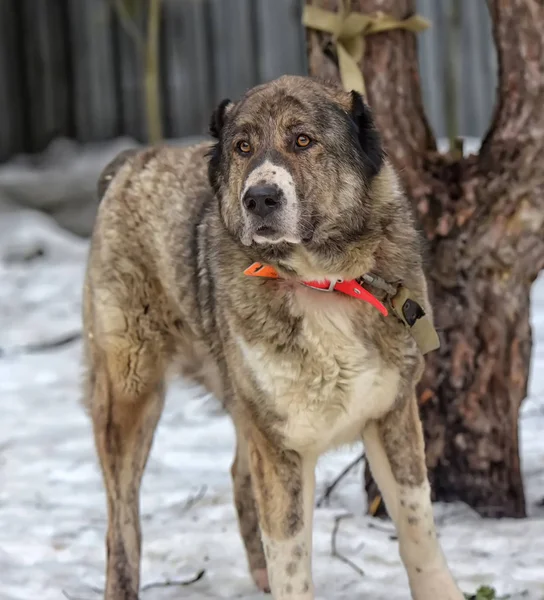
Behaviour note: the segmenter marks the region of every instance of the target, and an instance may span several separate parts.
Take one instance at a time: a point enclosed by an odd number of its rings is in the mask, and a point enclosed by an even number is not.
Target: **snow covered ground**
[[[0,219],[0,600],[59,600],[66,596],[75,600],[98,600],[103,586],[105,515],[104,493],[92,445],[90,424],[79,404],[80,342],[75,338],[80,328],[80,291],[87,244],[57,228],[48,218],[32,211]],[[143,530],[143,584],[190,577],[204,568],[204,578],[189,587],[154,588],[142,593],[142,600],[242,598],[248,600],[260,599],[248,575],[232,502],[229,470],[233,451],[233,427],[211,398],[201,398],[196,390],[179,383],[171,390],[143,483],[142,504]],[[465,591],[474,592],[479,585],[488,584],[513,598],[544,599],[544,508],[538,506],[544,495],[544,278],[533,287],[535,343],[530,395],[523,408],[521,428],[523,462],[530,519],[523,521],[483,521],[461,505],[436,506],[440,538],[454,573]],[[329,507],[316,510],[314,568],[318,598],[341,600],[364,598],[375,600],[401,600],[410,597],[390,524],[364,517],[360,467],[347,476],[333,495]],[[321,461],[317,475],[320,492],[360,449],[333,452]],[[365,572],[363,576],[339,559],[331,557],[331,535],[337,515],[353,515],[341,520],[337,537],[337,549]]]

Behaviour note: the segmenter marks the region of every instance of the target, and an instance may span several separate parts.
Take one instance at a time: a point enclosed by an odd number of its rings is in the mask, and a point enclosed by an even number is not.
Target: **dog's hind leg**
[[[111,304],[95,310],[99,323],[87,335],[89,342],[89,360],[88,391],[96,448],[102,470],[107,499],[108,519],[107,539],[106,600],[138,600],[141,538],[139,507],[140,484],[164,401],[164,361],[151,328],[143,328],[144,318],[128,305],[124,311],[111,308]]]
[[[264,592],[270,592],[265,556],[262,544],[256,504],[250,474],[247,442],[237,430],[236,453],[231,470],[233,484],[234,498],[238,519],[240,532],[245,548],[250,571],[257,587]]]
[[[271,591],[274,600],[313,600],[314,596],[311,568],[313,507],[315,486],[315,459],[305,458],[293,451],[277,448],[261,436],[257,431],[249,437],[249,451],[251,475],[255,493]]]
[[[163,405],[163,394],[162,383],[157,383],[140,394],[132,396],[119,393],[105,367],[100,367],[95,374],[95,381],[91,409],[96,446],[102,470],[107,496],[108,518],[107,542],[106,600],[134,600],[138,599],[141,540],[139,508],[139,498],[140,484],[155,430]]]
[[[417,399],[411,391],[407,398],[400,399],[395,409],[381,420],[367,425],[363,433],[365,451],[371,470],[380,490],[390,516],[394,522],[398,533],[401,558],[406,568],[414,600],[462,600],[464,597],[452,577],[436,535],[430,492],[425,461],[423,432],[418,412]]]

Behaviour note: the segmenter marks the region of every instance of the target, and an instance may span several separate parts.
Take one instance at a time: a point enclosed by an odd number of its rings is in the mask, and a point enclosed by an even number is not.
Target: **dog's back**
[[[96,362],[107,362],[112,386],[123,386],[122,381],[131,381],[140,388],[122,391],[127,394],[144,394],[161,380],[170,367],[203,384],[221,399],[221,386],[214,362],[210,357],[202,322],[203,308],[199,292],[203,285],[198,276],[202,255],[197,245],[197,230],[203,226],[206,214],[216,209],[207,179],[207,155],[209,143],[186,147],[164,146],[122,153],[106,166],[100,178],[98,188],[102,196],[91,246],[84,293],[84,322],[87,333],[86,356],[90,374],[94,372]],[[92,392],[87,386],[86,402]]]

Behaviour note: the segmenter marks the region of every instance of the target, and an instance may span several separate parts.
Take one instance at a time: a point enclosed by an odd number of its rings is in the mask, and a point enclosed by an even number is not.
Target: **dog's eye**
[[[237,146],[236,146],[239,152],[243,154],[247,154],[251,152],[251,147],[250,143],[245,140],[241,140],[243,141],[238,142]]]
[[[306,148],[310,146],[312,141],[307,135],[302,134],[297,136],[296,141],[296,146],[299,148]]]

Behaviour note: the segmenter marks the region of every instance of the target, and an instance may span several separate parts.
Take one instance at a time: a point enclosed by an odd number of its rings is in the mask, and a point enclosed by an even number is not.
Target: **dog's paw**
[[[270,587],[267,569],[265,568],[260,568],[252,571],[252,576],[255,583],[259,590],[265,593],[270,593]]]

